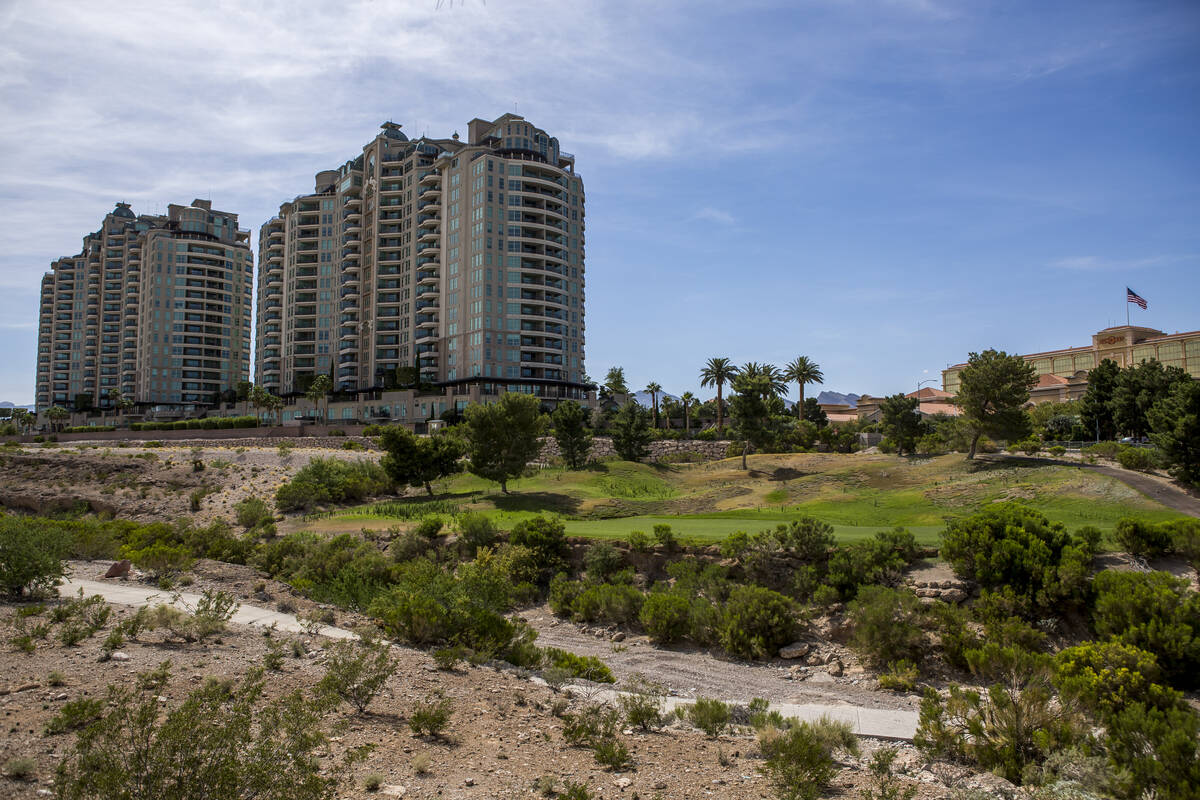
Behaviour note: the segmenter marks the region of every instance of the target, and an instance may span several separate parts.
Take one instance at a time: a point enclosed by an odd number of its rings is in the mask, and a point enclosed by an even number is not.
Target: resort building
[[[1081,398],[1087,389],[1087,373],[1105,359],[1111,359],[1123,368],[1156,358],[1162,365],[1179,367],[1200,379],[1200,331],[1170,334],[1151,328],[1127,325],[1108,328],[1093,335],[1091,345],[1030,354],[1021,356],[1035,367],[1039,381],[1031,392],[1032,403],[1061,402]],[[943,389],[952,395],[957,394],[960,383],[959,374],[966,364],[958,364],[943,370]]]
[[[336,393],[363,401],[387,400],[381,394],[419,385],[453,398],[455,407],[509,390],[530,393],[549,400],[589,397],[585,376],[585,206],[583,182],[575,172],[575,158],[560,149],[558,140],[514,113],[491,121],[476,118],[467,124],[467,138],[408,138],[397,123],[387,122],[361,152],[335,169],[317,173],[313,191],[281,204],[278,216],[261,226],[255,382],[286,398],[303,393],[317,375],[330,375]]]
[[[127,203],[119,203],[104,219],[99,230],[85,236],[80,254],[55,260],[42,280],[35,397],[39,414],[54,405],[77,411],[111,409],[114,388],[139,405],[142,413],[153,409],[166,415],[190,413],[212,404],[249,377],[253,264],[248,231],[237,230],[237,214],[213,210],[208,200],[195,200],[189,205],[169,205],[167,215],[135,215]]]

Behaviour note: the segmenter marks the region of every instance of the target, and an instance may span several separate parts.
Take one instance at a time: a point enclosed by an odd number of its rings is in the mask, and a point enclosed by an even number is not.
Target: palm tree
[[[653,418],[653,426],[656,430],[659,426],[658,399],[658,393],[662,391],[662,387],[658,383],[651,381],[646,387],[644,391],[650,392],[652,398]]]
[[[799,356],[787,365],[784,374],[786,380],[797,383],[799,388],[799,401],[797,405],[797,416],[802,420],[804,415],[805,385],[811,383],[819,383],[823,381],[823,375],[818,364],[812,361],[807,356]]]
[[[32,426],[34,419],[33,415],[28,410],[21,408],[17,408],[13,410],[11,417],[12,422],[24,433],[27,433],[29,428]]]
[[[332,380],[327,374],[320,374],[314,379],[305,393],[305,397],[312,402],[319,412],[321,400],[326,400],[332,387]],[[327,422],[326,415],[321,415],[322,422]]]
[[[764,401],[773,396],[778,397],[786,393],[786,381],[784,373],[772,364],[766,363],[749,362],[740,368],[739,374],[751,379],[761,377],[768,379],[764,384],[764,393],[761,397]]]
[[[122,419],[128,411],[134,408],[135,404],[134,400],[126,395],[121,393],[116,400],[116,404],[119,415]]]
[[[710,358],[700,373],[702,386],[717,386],[717,425],[719,434],[723,433],[723,387],[725,383],[730,382],[738,375],[738,369],[731,364],[729,358],[716,357]]]
[[[685,434],[686,438],[690,438],[690,408],[696,401],[695,395],[688,390],[681,396],[681,402],[683,407],[685,422]]]
[[[65,408],[61,406],[55,405],[46,412],[46,415],[51,424],[51,431],[57,430],[61,423],[70,417],[70,412]]]

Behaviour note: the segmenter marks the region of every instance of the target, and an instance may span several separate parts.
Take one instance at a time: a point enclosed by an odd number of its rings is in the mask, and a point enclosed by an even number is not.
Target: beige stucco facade
[[[1194,377],[1200,378],[1200,331],[1170,334],[1151,328],[1127,325],[1108,328],[1093,335],[1091,345],[1030,354],[1021,356],[1034,367],[1038,376],[1038,384],[1031,392],[1032,402],[1060,402],[1082,398],[1087,386],[1087,372],[1106,359],[1111,359],[1122,367],[1135,365],[1155,358],[1164,365],[1182,368]],[[956,394],[959,387],[959,374],[966,364],[953,365],[943,371],[943,389],[951,394]]]

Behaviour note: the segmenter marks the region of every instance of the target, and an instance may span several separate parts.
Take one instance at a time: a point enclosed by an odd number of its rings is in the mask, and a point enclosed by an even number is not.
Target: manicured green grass
[[[661,466],[611,461],[576,472],[554,467],[510,483],[510,495],[501,494],[496,485],[465,473],[440,484],[438,500],[426,509],[451,514],[455,507],[487,514],[506,530],[525,518],[542,513],[561,514],[571,535],[623,540],[634,529],[650,533],[655,524],[669,524],[680,538],[701,542],[719,541],[737,530],[752,532],[801,516],[811,516],[833,525],[840,539],[852,541],[895,526],[906,526],[922,543],[935,544],[947,521],[973,513],[995,502],[1022,500],[1072,530],[1089,524],[1110,533],[1119,519],[1130,515],[1158,522],[1178,515],[1113,478],[1073,467],[1017,460],[966,462],[960,454],[929,459],[903,459],[885,456],[784,455],[751,457],[751,472],[741,471],[738,459],[704,464]],[[386,508],[358,507],[333,514],[331,522],[370,521],[372,527],[411,522],[425,498],[398,501],[415,506],[391,517]]]

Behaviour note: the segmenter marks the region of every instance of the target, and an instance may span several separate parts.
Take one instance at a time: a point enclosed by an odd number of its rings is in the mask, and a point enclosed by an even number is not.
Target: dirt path
[[[904,740],[912,739],[917,723],[917,699],[892,697],[854,687],[859,678],[847,677],[848,685],[836,686],[826,672],[827,684],[797,684],[788,680],[786,668],[722,661],[704,652],[661,651],[645,641],[635,640],[614,652],[611,643],[588,636],[570,624],[560,623],[535,610],[526,614],[539,630],[539,644],[562,647],[576,653],[601,656],[620,679],[639,671],[671,689],[670,707],[700,696],[717,697],[732,702],[745,702],[754,697],[764,697],[782,714],[811,720],[826,715],[850,722],[859,735]],[[164,603],[193,610],[202,597],[195,594],[167,592],[133,582],[71,579],[59,585],[59,594],[70,597],[82,590],[85,595],[99,595],[109,602],[136,607]],[[242,603],[231,621],[237,624],[297,632],[304,631],[301,621],[294,615]],[[316,633],[333,638],[351,638],[356,634],[341,628],[322,626]],[[612,700],[616,692],[600,692],[598,698]]]
[[[598,657],[608,665],[620,682],[637,672],[666,687],[671,697],[683,700],[699,697],[714,697],[743,704],[756,697],[766,698],[784,713],[808,718],[809,712],[791,709],[820,709],[814,716],[834,711],[862,711],[861,717],[850,720],[876,732],[870,734],[910,739],[916,727],[920,697],[881,692],[873,688],[875,682],[858,667],[848,667],[844,676],[835,677],[823,668],[809,669],[807,680],[797,680],[790,665],[723,660],[703,650],[656,648],[645,636],[631,636],[618,643],[586,633],[574,624],[556,619],[546,606],[521,613],[538,633],[538,645],[558,647],[578,654]],[[886,733],[876,725],[886,726]]]

